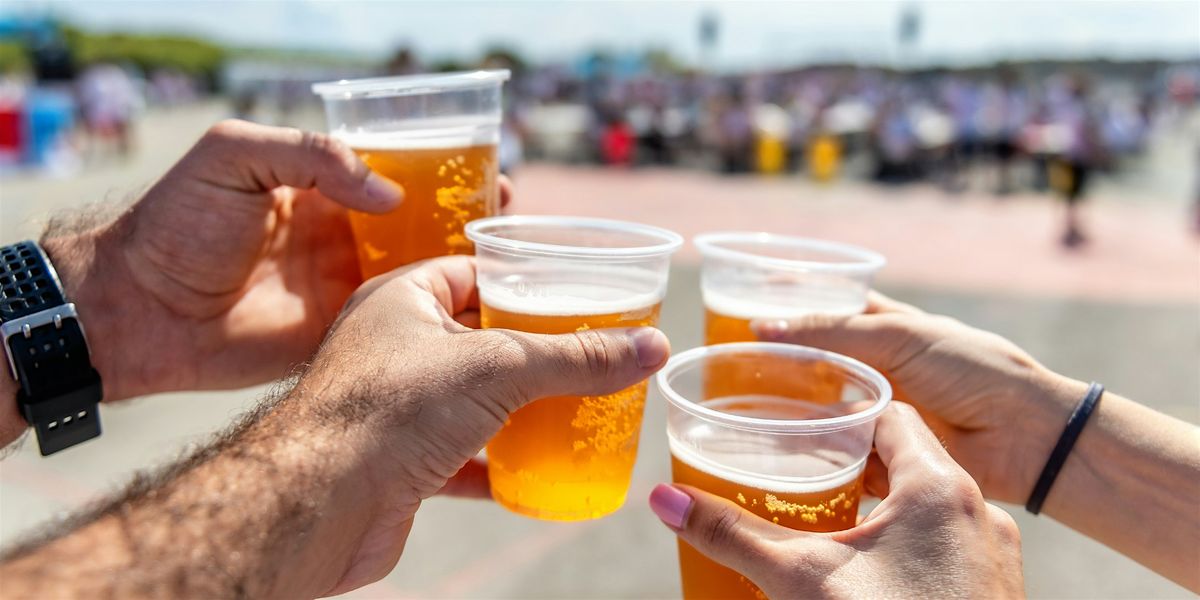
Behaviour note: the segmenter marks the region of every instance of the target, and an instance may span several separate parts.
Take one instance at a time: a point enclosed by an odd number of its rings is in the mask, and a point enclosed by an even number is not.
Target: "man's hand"
[[[1019,532],[1012,518],[1000,508],[986,503],[974,481],[949,457],[910,405],[896,404],[880,415],[875,440],[877,452],[867,464],[866,489],[883,500],[856,528],[834,533],[799,532],[766,521],[734,503],[688,486],[660,485],[651,493],[651,507],[683,540],[708,557],[738,571],[759,586],[768,598],[864,598],[897,597],[1012,598],[1024,595]]]
[[[469,328],[478,322],[474,261],[468,256],[431,260],[372,279],[354,294],[308,369],[289,396],[229,439],[204,451],[161,483],[152,484],[113,505],[81,530],[42,546],[18,551],[0,570],[6,593],[13,596],[128,595],[203,597],[253,596],[308,597],[345,592],[381,578],[396,564],[420,502],[446,488],[460,470],[469,478],[479,469],[464,468],[516,409],[541,396],[607,394],[645,379],[665,363],[671,349],[662,333],[650,328],[591,330],[556,336]]]
[[[325,135],[228,120],[216,125],[160,180],[117,220],[81,230],[54,231],[43,241],[87,330],[94,362],[105,383],[105,400],[117,400],[157,392],[190,389],[227,389],[264,382],[286,375],[287,367],[308,360],[349,294],[361,283],[345,209],[384,213],[401,203],[403,192],[396,184],[372,172],[347,146]],[[0,444],[6,444],[25,428],[14,404],[0,423]],[[511,185],[501,177],[501,203],[511,198]]]

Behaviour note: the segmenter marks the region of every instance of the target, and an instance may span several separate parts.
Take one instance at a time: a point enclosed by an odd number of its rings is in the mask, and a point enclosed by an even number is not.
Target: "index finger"
[[[903,486],[939,481],[965,474],[961,467],[952,459],[912,406],[901,402],[894,402],[880,416],[877,422],[874,443],[879,459],[887,470],[888,487],[893,490]]]
[[[477,308],[479,305],[474,258],[469,256],[446,256],[420,262],[407,274],[434,296],[442,307],[451,315],[456,315],[470,308]]]
[[[201,181],[227,189],[253,194],[261,194],[281,186],[308,189],[316,188],[325,196],[351,209],[375,213],[386,212],[396,207],[402,199],[403,191],[398,184],[374,172],[345,144],[327,135],[290,128],[273,127],[236,120],[226,120],[212,127],[188,154],[194,159],[181,161],[179,168]]]

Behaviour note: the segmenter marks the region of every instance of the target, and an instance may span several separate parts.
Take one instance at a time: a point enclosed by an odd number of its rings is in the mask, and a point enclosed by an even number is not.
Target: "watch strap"
[[[68,303],[59,279],[44,251],[34,242],[27,241],[0,248],[0,325],[11,372],[19,386],[17,401],[22,415],[35,430],[42,455],[48,455],[100,435],[101,429],[97,408],[102,396],[102,384],[99,374],[92,365],[85,335],[73,304]]]

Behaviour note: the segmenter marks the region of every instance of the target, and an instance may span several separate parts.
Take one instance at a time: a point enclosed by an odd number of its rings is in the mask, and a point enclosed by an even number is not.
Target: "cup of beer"
[[[350,146],[369,167],[404,187],[405,201],[396,209],[380,216],[351,210],[349,218],[364,280],[417,260],[452,254],[471,254],[474,245],[464,236],[464,227],[469,221],[499,213],[497,148],[502,114],[501,87],[510,75],[508,70],[481,71],[348,80],[313,84],[312,90],[323,98],[330,134]]]
[[[545,334],[562,334],[589,329],[656,325],[667,285],[670,255],[683,244],[680,235],[655,227],[614,220],[549,216],[506,216],[469,222],[465,233],[476,244],[477,274],[482,326]],[[543,520],[571,521],[598,518],[618,510],[625,501],[636,455],[647,385],[643,382],[606,396],[541,398],[516,411],[486,447],[492,498],[511,511]]]
[[[818,532],[840,531],[855,526],[866,462],[871,450],[876,420],[893,395],[889,383],[881,374],[855,359],[821,350],[789,344],[749,342],[705,346],[674,355],[656,377],[656,384],[668,404],[668,435],[674,482],[689,485],[725,498],[762,518],[793,529]],[[678,543],[683,595],[687,599],[764,598],[760,590],[745,576],[709,560],[681,539]],[[774,386],[788,393],[763,393],[758,385],[726,386],[716,395],[705,382],[710,369],[734,366],[751,372],[764,364],[790,364],[798,374],[810,371],[813,364],[821,364],[841,380],[834,397],[830,387]],[[782,370],[757,371],[759,378],[796,377]]]
[[[698,235],[692,240],[702,255],[701,284],[705,313],[705,344],[757,341],[750,324],[754,320],[789,320],[813,313],[854,314],[864,311],[873,276],[886,262],[882,255],[859,247],[827,241],[759,232],[721,232]],[[746,385],[759,385],[761,392],[797,393],[802,390],[788,390],[799,386],[808,389],[824,384],[832,388],[822,396],[835,396],[839,378],[822,362],[806,363],[806,372],[784,376],[797,366],[788,362],[776,366],[767,361],[745,372],[739,364],[711,366],[708,372],[708,383],[718,395],[723,384],[743,389]],[[754,378],[761,370],[778,376]]]

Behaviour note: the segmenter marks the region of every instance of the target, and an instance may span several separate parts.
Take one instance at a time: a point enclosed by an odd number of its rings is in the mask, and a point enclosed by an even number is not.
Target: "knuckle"
[[[741,512],[730,507],[721,507],[710,519],[702,532],[702,538],[707,547],[723,547],[733,545],[738,538],[738,533],[742,516]]]
[[[300,131],[301,145],[309,155],[327,166],[343,168],[351,172],[355,172],[358,161],[352,150],[346,145],[340,141],[323,133],[308,131]],[[365,176],[366,170],[361,173]]]
[[[244,134],[249,124],[247,122],[236,119],[224,119],[210,126],[203,138],[208,141],[223,141],[240,137]]]
[[[906,402],[895,401],[891,403],[891,408],[899,417],[909,420],[921,418],[914,406]]]
[[[998,507],[989,503],[987,509],[990,515],[992,523],[997,535],[1003,544],[1020,546],[1021,534],[1015,520],[1009,513]]]
[[[595,330],[585,330],[572,333],[579,350],[579,356],[586,371],[591,374],[604,377],[609,376],[614,370],[619,359],[619,351],[613,347],[612,342],[605,336]]]
[[[952,514],[957,514],[969,519],[978,518],[985,509],[986,504],[978,487],[972,478],[957,467],[954,471],[941,478],[939,483],[931,489],[928,495],[930,502],[942,510]]]
[[[519,342],[508,336],[501,333],[483,330],[476,330],[462,334],[470,337],[470,343],[463,345],[467,350],[460,374],[469,386],[482,386],[505,379],[523,362],[524,352]]]

